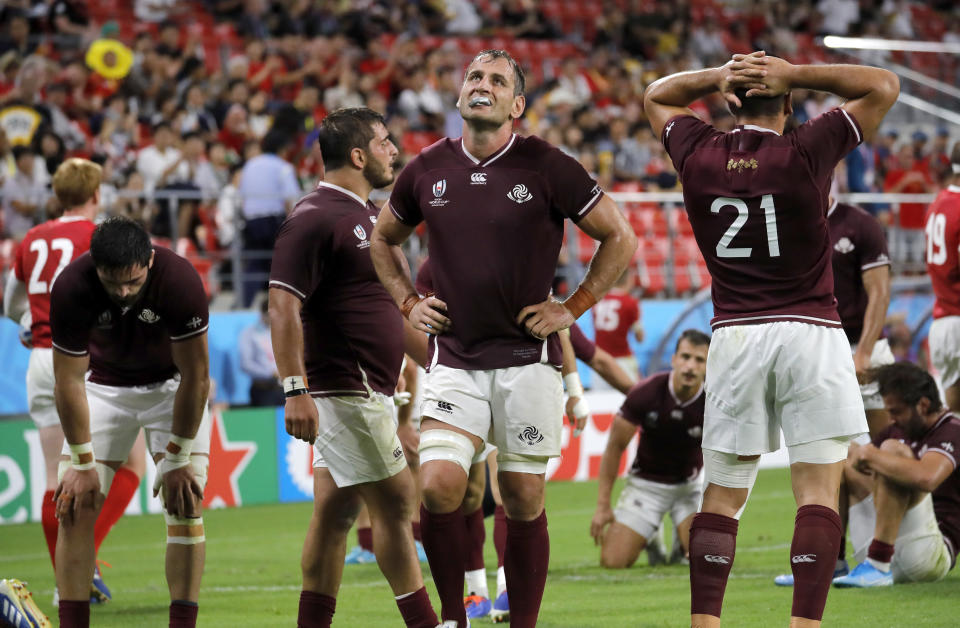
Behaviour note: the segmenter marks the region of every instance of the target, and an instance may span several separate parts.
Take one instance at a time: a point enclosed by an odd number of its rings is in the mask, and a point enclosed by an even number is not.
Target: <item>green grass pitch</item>
[[[543,628],[605,627],[657,628],[689,625],[688,568],[681,566],[649,568],[643,555],[633,569],[608,572],[597,567],[598,552],[588,534],[596,493],[596,482],[548,484],[547,503],[551,544],[550,569],[539,624]],[[299,554],[310,513],[309,503],[217,510],[206,513],[207,565],[200,598],[200,627],[295,626],[300,577]],[[795,510],[786,469],[762,471],[741,525],[736,558],[724,603],[724,625],[734,627],[787,626],[792,591],[772,585],[774,575],[788,571],[788,553]],[[112,564],[103,574],[115,597],[110,604],[92,608],[92,625],[113,627],[166,626],[168,598],[163,572],[163,522],[159,516],[122,518],[101,548],[101,558]],[[902,585],[876,590],[830,590],[823,626],[883,628],[960,626],[960,570],[955,570],[939,583]],[[0,526],[0,576],[27,580],[42,609],[55,619],[52,603],[53,579],[39,524]],[[389,590],[376,565],[346,566],[334,626],[403,626]],[[488,521],[486,556],[491,589],[495,588],[492,518]],[[423,566],[433,602],[438,604],[427,567]],[[486,620],[478,620],[473,628],[491,624]]]

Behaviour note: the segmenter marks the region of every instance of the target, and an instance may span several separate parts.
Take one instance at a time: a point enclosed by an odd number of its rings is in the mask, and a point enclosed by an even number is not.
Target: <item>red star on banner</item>
[[[257,443],[252,441],[227,441],[222,417],[219,412],[211,412],[210,460],[207,483],[204,492],[203,507],[231,507],[241,505],[242,501],[237,481],[257,450]]]

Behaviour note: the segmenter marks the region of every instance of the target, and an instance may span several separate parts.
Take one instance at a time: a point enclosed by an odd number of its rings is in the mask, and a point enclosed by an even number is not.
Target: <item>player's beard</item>
[[[911,439],[919,439],[925,434],[928,428],[922,415],[915,410],[917,409],[911,409],[911,415],[903,429]]]
[[[363,175],[373,188],[377,189],[385,187],[391,184],[395,180],[392,172],[388,172],[387,168],[375,159],[368,159],[363,169]]]

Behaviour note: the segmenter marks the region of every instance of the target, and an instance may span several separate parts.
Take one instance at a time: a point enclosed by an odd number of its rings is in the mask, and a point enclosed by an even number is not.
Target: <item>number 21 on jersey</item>
[[[718,197],[713,202],[710,209],[712,213],[719,214],[724,207],[734,207],[737,211],[737,216],[716,245],[716,253],[718,258],[749,258],[753,251],[752,247],[729,247],[734,238],[747,222],[749,215],[748,206],[743,199],[728,197]],[[768,249],[770,257],[780,257],[779,243],[774,202],[772,194],[766,194],[761,197],[760,205],[764,212],[767,236]]]
[[[928,219],[925,227],[926,241],[927,247],[926,258],[927,264],[938,265],[943,265],[947,260],[947,251],[945,238],[946,230],[946,215],[938,213],[931,213]]]
[[[72,259],[74,247],[73,242],[67,238],[55,238],[49,243],[43,239],[34,240],[30,243],[29,250],[37,254],[37,259],[33,266],[28,284],[28,294],[44,294],[48,293],[59,274]],[[56,268],[48,282],[41,279],[48,261],[51,249],[59,254]]]

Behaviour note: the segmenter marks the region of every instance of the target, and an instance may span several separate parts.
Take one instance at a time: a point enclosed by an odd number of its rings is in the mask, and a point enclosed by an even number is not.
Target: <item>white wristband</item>
[[[584,392],[579,376],[578,372],[571,372],[564,376],[563,379],[568,396],[573,397],[582,397]]]
[[[69,448],[71,459],[71,464],[72,468],[82,471],[89,470],[95,468],[95,458],[93,450],[92,443],[88,441],[87,443],[73,444],[69,444]]]
[[[171,452],[168,445],[164,457],[172,462],[178,462],[189,461],[190,456],[194,443],[194,439],[179,436],[171,434],[169,443],[178,447],[179,451],[176,453]]]
[[[283,387],[284,393],[289,393],[296,390],[306,390],[307,388],[304,377],[298,375],[283,377]]]

